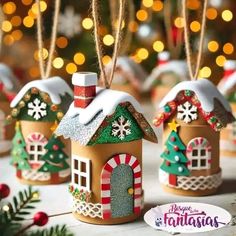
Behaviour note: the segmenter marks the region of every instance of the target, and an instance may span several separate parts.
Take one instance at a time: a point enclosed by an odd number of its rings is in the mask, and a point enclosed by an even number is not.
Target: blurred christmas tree
[[[71,0],[62,0],[59,27],[59,33],[57,39],[57,46],[55,56],[53,62],[54,74],[58,74],[68,79],[72,73],[76,71],[88,70],[97,71],[97,62],[92,35],[93,27],[93,23],[91,16],[90,1],[84,0],[77,1]],[[148,72],[156,65],[156,54],[164,50],[168,50],[167,35],[169,34],[175,40],[177,31],[183,27],[183,21],[177,9],[176,3],[182,1],[171,1],[172,8],[171,13],[170,26],[166,33],[164,21],[164,0],[134,0],[133,5],[126,10],[126,14],[129,19],[125,26],[132,35],[132,41],[129,45],[127,52],[137,63],[142,63]],[[16,1],[2,0],[3,11],[6,18],[2,25],[4,33],[3,41],[4,47],[2,57],[5,62],[15,68],[19,76],[23,70],[25,73],[23,77],[30,79],[35,79],[39,77],[39,72],[37,62],[38,55],[35,35],[37,7],[33,0],[22,0]],[[204,59],[201,71],[201,77],[210,78],[214,80],[220,80],[222,69],[225,59],[235,59],[235,52],[233,42],[235,41],[236,35],[234,28],[233,14],[236,9],[236,2],[232,0],[209,0],[209,4],[207,12],[207,30],[204,48]],[[187,0],[189,11],[189,26],[193,35],[192,40],[192,46],[196,47],[200,30],[202,0]],[[50,36],[51,24],[54,2],[53,0],[41,0],[41,10],[43,13],[45,41],[45,48],[44,57],[47,58],[48,54],[47,50]],[[110,18],[107,17],[100,29],[101,38],[105,46],[105,50],[103,59],[104,63],[108,63],[112,52],[112,45],[114,41],[110,24]],[[101,14],[108,16],[110,14],[110,3],[116,2],[112,0],[107,0],[100,3]],[[184,59],[184,52],[180,55]],[[131,1],[127,1],[130,5]]]

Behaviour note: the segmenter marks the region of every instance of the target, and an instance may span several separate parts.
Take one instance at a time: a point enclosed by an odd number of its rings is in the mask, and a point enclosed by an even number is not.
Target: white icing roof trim
[[[43,80],[38,80],[32,81],[26,84],[20,91],[13,100],[10,105],[12,108],[16,106],[27,92],[32,88],[36,88],[43,92],[48,93],[51,99],[54,104],[60,104],[61,102],[61,97],[59,96],[63,96],[67,93],[72,96],[73,96],[73,93],[71,89],[68,85],[62,78],[56,76]]]
[[[153,83],[157,80],[159,80],[161,74],[163,73],[167,73],[172,72],[176,74],[180,79],[181,80],[185,80],[189,77],[188,75],[188,71],[186,62],[181,60],[172,60],[164,64],[162,64],[153,69],[150,75],[147,77],[145,82],[143,86],[144,86],[144,91],[146,91],[150,89]]]
[[[164,98],[161,102],[159,106],[160,108],[164,107],[167,103],[174,100],[179,92],[186,90],[189,90],[195,93],[199,100],[202,106],[202,109],[206,112],[210,112],[214,110],[214,98],[217,98],[227,111],[231,112],[231,108],[229,104],[223,96],[213,84],[213,83],[206,79],[200,79],[196,81],[185,81],[181,82],[174,87]]]
[[[117,91],[109,89],[105,89],[98,87],[96,88],[97,92],[96,96],[94,99],[86,108],[78,108],[74,107],[74,103],[73,101],[66,115],[67,116],[73,117],[74,116],[79,115],[79,122],[84,125],[90,122],[95,116],[99,111],[102,111],[103,115],[106,116],[112,115],[115,111],[117,107],[120,103],[126,102],[130,102],[133,105],[137,112],[142,113],[143,111],[139,103],[132,96],[127,93],[119,91]]]
[[[224,79],[220,82],[218,88],[223,95],[227,95],[228,91],[232,89],[235,85],[236,87],[236,72],[235,72],[229,76],[224,80]]]

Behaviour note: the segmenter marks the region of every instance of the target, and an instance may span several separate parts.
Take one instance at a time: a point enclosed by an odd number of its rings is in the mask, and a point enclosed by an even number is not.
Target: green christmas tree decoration
[[[45,148],[47,151],[46,153],[42,158],[45,162],[42,166],[38,171],[41,172],[45,172],[56,173],[58,172],[69,168],[69,166],[66,160],[69,157],[63,152],[64,145],[60,140],[60,139],[56,137],[57,136],[53,134],[52,136],[45,147]]]
[[[15,135],[13,139],[13,146],[11,154],[12,156],[11,164],[17,167],[17,169],[22,170],[27,170],[31,169],[31,168],[28,162],[29,156],[25,148],[26,146],[26,144],[23,136],[21,130],[19,122],[17,122],[15,128]]]
[[[166,172],[170,174],[181,176],[189,176],[190,173],[186,166],[186,164],[188,161],[187,157],[182,153],[186,150],[185,146],[180,139],[177,133],[173,131],[172,131],[168,138],[168,139],[165,144],[166,146],[166,150],[161,154],[161,158],[165,160],[161,166],[160,168]]]

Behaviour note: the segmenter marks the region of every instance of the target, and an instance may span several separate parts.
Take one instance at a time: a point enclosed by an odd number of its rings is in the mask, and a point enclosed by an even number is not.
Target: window
[[[187,149],[186,153],[189,160],[188,170],[200,170],[209,169],[211,166],[211,147],[207,139],[200,137],[199,137],[190,141],[188,145],[187,144]]]
[[[27,143],[27,149],[29,156],[30,161],[35,162],[39,162],[41,158],[46,152],[46,151],[44,148],[44,147],[47,143],[47,139],[42,134],[38,133],[33,133],[28,136],[26,141]]]
[[[78,157],[80,156],[73,155],[72,158],[72,183],[77,185],[78,187],[79,188],[84,189],[88,191],[90,191],[90,160],[86,158]]]

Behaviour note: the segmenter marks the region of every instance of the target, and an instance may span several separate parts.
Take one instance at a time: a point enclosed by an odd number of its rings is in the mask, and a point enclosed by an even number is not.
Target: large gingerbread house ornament
[[[232,60],[228,61],[227,61],[224,67],[225,72],[223,78],[220,82],[218,86],[218,87],[220,91],[230,103],[232,110],[235,116],[236,116],[236,61],[230,61]],[[236,157],[236,122],[233,123],[228,125],[227,128],[222,131],[220,145],[221,143],[221,155],[224,157]]]
[[[59,77],[52,77],[45,80],[38,80],[30,82],[24,86],[11,103],[11,119],[17,120],[15,130],[15,135],[13,139],[12,156],[11,162],[16,168],[16,174],[21,183],[42,185],[45,184],[57,184],[69,180],[70,176],[69,155],[70,157],[70,146],[62,139],[60,139],[53,134],[53,132],[56,128],[58,123],[62,118],[72,100],[72,91],[65,81]]]
[[[203,79],[195,81],[185,81],[180,83],[171,90],[162,101],[160,105],[161,110],[159,115],[154,119],[154,123],[157,127],[163,124],[164,132],[164,138],[165,142],[163,146],[163,150],[161,157],[163,160],[159,170],[159,179],[165,190],[176,194],[193,196],[197,196],[213,194],[218,189],[222,182],[221,175],[221,170],[219,162],[220,152],[219,146],[220,134],[221,129],[229,123],[234,121],[230,106],[226,100],[209,80]]]
[[[20,86],[19,82],[11,70],[7,65],[0,63],[0,156],[4,156],[10,153],[11,147],[11,141],[14,135],[14,124],[8,124],[6,120],[7,114],[11,113],[10,112],[10,104],[12,100],[20,88]]]
[[[97,75],[94,73],[74,73],[72,80],[74,87],[74,101],[60,123],[56,131],[56,135],[71,139],[72,149],[72,165],[71,169],[72,175],[72,182],[69,189],[73,197],[74,204],[73,211],[75,217],[85,222],[100,224],[116,224],[131,221],[139,217],[141,213],[143,197],[142,180],[142,140],[143,138],[153,142],[157,142],[157,138],[152,129],[142,114],[142,110],[138,102],[131,96],[128,93],[97,87]]]

